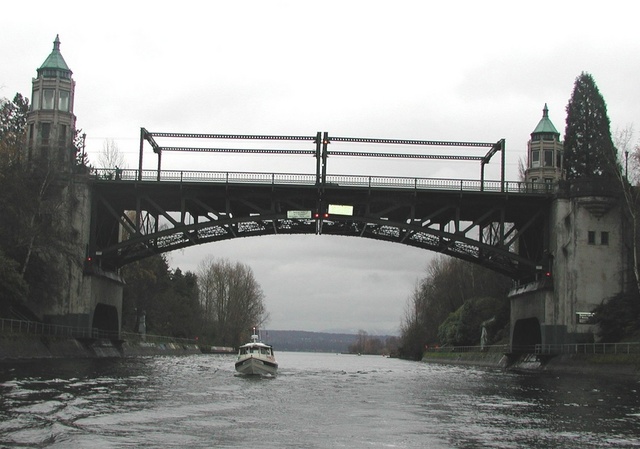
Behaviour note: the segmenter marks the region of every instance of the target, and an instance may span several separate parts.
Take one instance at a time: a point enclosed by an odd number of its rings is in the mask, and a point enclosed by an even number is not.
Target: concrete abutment
[[[548,252],[552,261],[550,272],[543,275],[537,281],[516,287],[510,292],[511,306],[511,342],[513,346],[554,345],[577,343],[589,343],[597,340],[598,327],[592,321],[593,310],[603,302],[616,295],[625,292],[630,274],[628,235],[628,231],[619,195],[619,180],[595,180],[591,179],[560,183],[558,193],[551,206],[549,224],[550,239]]]

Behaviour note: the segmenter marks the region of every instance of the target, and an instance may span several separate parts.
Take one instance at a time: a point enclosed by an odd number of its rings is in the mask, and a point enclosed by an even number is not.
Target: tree
[[[635,282],[636,292],[640,294],[640,257],[639,253],[640,239],[640,220],[638,219],[640,210],[640,197],[638,188],[632,185],[633,180],[637,183],[639,175],[637,168],[640,157],[640,146],[636,145],[635,150],[632,143],[634,132],[632,124],[624,128],[616,131],[614,139],[615,147],[621,159],[624,154],[625,165],[624,174],[620,170],[618,173],[618,180],[621,187],[622,194],[624,201],[624,210],[630,225],[630,237],[631,241],[629,245],[631,252],[633,262],[632,266]],[[629,156],[631,156],[631,176],[629,176],[628,169]]]
[[[130,331],[137,332],[140,318],[144,314],[146,318],[147,331],[154,334],[184,338],[193,338],[201,335],[203,314],[198,298],[197,278],[195,274],[190,272],[183,274],[179,268],[172,272],[164,255],[155,255],[123,267],[122,272],[126,282],[124,289],[122,318],[123,322],[123,328]]]
[[[597,87],[593,78],[590,74],[583,72],[575,81],[573,93],[566,108],[567,114],[564,144],[564,165],[567,180],[598,177],[613,178],[620,171],[610,131],[610,122],[608,117],[606,104]]]
[[[99,168],[113,169],[120,168],[120,169],[125,168],[125,160],[124,155],[120,152],[119,148],[116,143],[113,139],[105,139],[102,150],[98,157]]]
[[[0,99],[0,153],[4,159],[4,163],[12,164],[17,162],[24,147],[26,140],[26,117],[29,107],[28,99],[25,98],[17,92],[12,102],[5,99]]]
[[[602,342],[608,343],[613,342],[618,342],[622,339],[640,331],[640,303],[638,295],[626,293],[627,294],[619,294],[612,298],[601,303],[594,311],[594,320],[598,325],[598,334]]]
[[[364,354],[366,349],[368,337],[368,333],[361,329],[358,332],[356,341],[348,347],[350,353],[360,354]]]
[[[509,303],[502,298],[483,297],[468,299],[461,307],[451,314],[439,327],[438,332],[441,344],[464,346],[477,345],[481,338],[483,323],[492,320],[491,324],[486,326],[489,334],[494,336],[498,330],[496,327],[502,327],[509,321]]]
[[[198,282],[201,304],[208,315],[207,319],[210,326],[210,333],[217,344],[225,346],[238,346],[248,339],[253,327],[261,327],[269,317],[264,304],[264,293],[256,280],[250,267],[238,262],[233,264],[227,260],[217,260],[210,258],[202,261],[199,266],[198,273]]]
[[[19,303],[25,301],[28,293],[28,287],[18,270],[18,264],[12,259],[7,257],[0,248],[0,311],[5,307],[10,308],[12,304]]]
[[[77,172],[82,172],[90,168],[89,160],[85,150],[86,138],[86,134],[80,129],[76,129],[73,140],[73,146],[75,147],[76,151],[75,165],[76,165]]]
[[[488,308],[497,319],[492,325],[492,333],[495,340],[499,335],[498,330],[504,328],[509,322],[509,303],[506,295],[510,287],[510,280],[506,277],[476,264],[453,258],[440,257],[433,260],[427,269],[427,274],[416,286],[408,302],[404,318],[401,324],[401,332],[399,352],[401,356],[414,359],[420,358],[426,345],[445,343],[452,343],[448,337],[443,342],[442,338],[451,334],[440,332],[441,325],[449,319],[449,327],[463,319],[460,308],[476,298],[486,297],[495,299],[493,305]],[[481,329],[479,325],[470,324],[477,331],[478,343]],[[464,341],[469,343],[470,339],[465,336]],[[470,303],[467,308],[473,307]],[[474,314],[466,314],[467,317]]]
[[[166,314],[161,312],[163,295],[169,290],[169,283],[170,277],[169,268],[166,258],[162,255],[156,255],[132,263],[123,267],[121,273],[126,283],[123,292],[123,328],[132,331],[138,331],[137,326],[140,318],[143,314],[148,317],[147,328],[150,333],[161,333],[162,320],[161,316]]]
[[[61,225],[61,213],[68,206],[63,195],[66,183],[57,181],[57,171],[49,164],[40,164],[28,165],[22,159],[26,142],[26,115],[28,111],[28,100],[17,93],[12,103],[4,99],[0,107],[0,211],[0,246],[8,257],[18,262],[20,275],[29,285],[29,295],[35,305],[42,304],[53,297],[64,277],[61,273],[61,264],[57,263],[61,255],[69,255],[68,246],[71,237],[69,227]]]

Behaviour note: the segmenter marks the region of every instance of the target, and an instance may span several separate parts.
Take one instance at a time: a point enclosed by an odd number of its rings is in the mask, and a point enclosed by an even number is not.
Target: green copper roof
[[[60,52],[60,42],[58,34],[55,39],[53,49],[51,53],[44,62],[38,70],[38,74],[42,70],[47,69],[62,70],[71,73],[71,72]]]
[[[549,133],[559,135],[559,134],[555,127],[551,121],[548,116],[548,108],[546,102],[543,111],[543,116],[538,124],[532,134],[543,133]]]

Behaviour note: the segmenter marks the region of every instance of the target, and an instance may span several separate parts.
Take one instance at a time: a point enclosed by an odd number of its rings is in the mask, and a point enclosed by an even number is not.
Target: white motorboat
[[[276,375],[278,364],[275,358],[272,346],[259,341],[259,336],[255,334],[250,337],[252,341],[239,347],[237,359],[235,363],[236,371],[243,374],[256,375]]]

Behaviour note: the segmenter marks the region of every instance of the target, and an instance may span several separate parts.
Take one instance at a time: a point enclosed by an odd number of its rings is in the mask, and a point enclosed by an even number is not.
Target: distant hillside
[[[264,330],[261,333],[261,337],[264,342],[273,345],[275,351],[329,352],[342,353],[348,351],[348,347],[356,341],[358,335],[352,334],[340,334],[300,331]],[[387,336],[368,336],[371,337],[377,337],[384,342]]]

